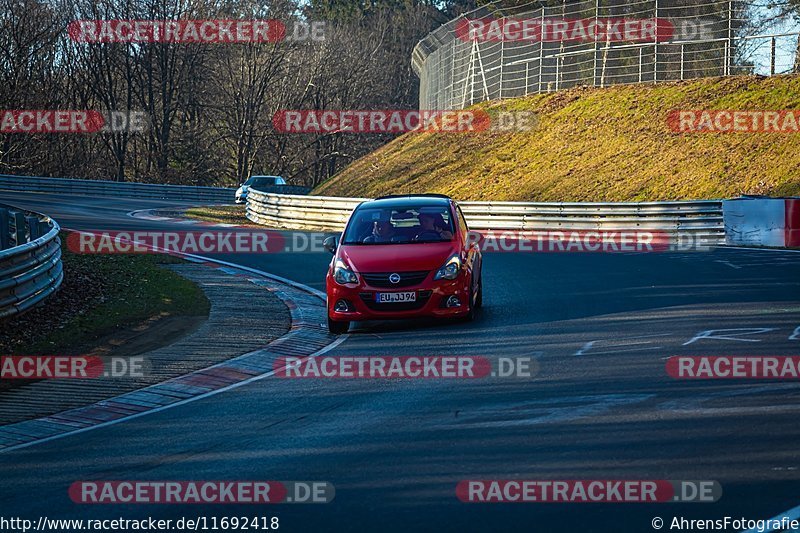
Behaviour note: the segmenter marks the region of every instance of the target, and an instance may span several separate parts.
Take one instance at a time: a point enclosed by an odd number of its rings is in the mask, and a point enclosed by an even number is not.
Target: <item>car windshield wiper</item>
[[[355,241],[353,242],[344,242],[341,244],[346,245],[382,245],[397,244],[401,244],[403,243],[391,242],[375,242],[371,241],[367,242],[361,241]]]

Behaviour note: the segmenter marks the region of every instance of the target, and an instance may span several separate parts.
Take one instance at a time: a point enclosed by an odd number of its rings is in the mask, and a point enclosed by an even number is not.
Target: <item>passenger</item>
[[[421,227],[414,240],[433,240],[437,238],[444,240],[448,240],[452,239],[453,235],[449,230],[445,229],[445,224],[441,215],[432,213],[423,212],[418,215],[419,222]]]

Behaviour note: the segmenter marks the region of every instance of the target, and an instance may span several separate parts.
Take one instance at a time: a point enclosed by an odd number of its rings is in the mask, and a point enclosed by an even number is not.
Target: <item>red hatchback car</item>
[[[481,253],[476,239],[471,238],[463,215],[456,202],[445,195],[388,196],[361,203],[352,214],[341,237],[330,237],[325,240],[325,248],[334,254],[326,279],[329,331],[335,334],[346,333],[351,321],[397,319],[426,316],[439,317],[461,317],[471,320],[482,302]]]

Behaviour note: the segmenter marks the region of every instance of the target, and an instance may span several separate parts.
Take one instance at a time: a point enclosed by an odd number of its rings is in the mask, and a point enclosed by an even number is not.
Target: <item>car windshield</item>
[[[404,206],[378,208],[370,207],[360,208],[355,212],[342,241],[344,245],[397,244],[443,242],[451,240],[453,236],[453,223],[448,206],[423,206],[413,207]]]
[[[270,186],[283,184],[284,180],[280,177],[272,176],[255,176],[250,178],[246,181],[244,185],[251,186]]]

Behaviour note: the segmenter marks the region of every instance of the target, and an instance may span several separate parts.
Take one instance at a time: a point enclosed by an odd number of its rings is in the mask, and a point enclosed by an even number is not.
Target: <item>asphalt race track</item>
[[[677,355],[800,355],[800,252],[718,249],[705,253],[574,254],[486,253],[484,268],[485,307],[473,323],[391,322],[358,324],[330,355],[468,355],[496,357],[536,356],[540,367],[534,379],[436,380],[292,380],[268,378],[237,389],[137,419],[0,455],[0,515],[32,518],[171,518],[207,516],[278,516],[281,531],[571,531],[584,532],[653,531],[652,519],[744,517],[749,519],[770,518],[800,505],[800,384],[796,381],[678,381],[665,374],[665,359]],[[77,505],[68,498],[67,489],[75,480],[325,480],[337,487],[333,503],[265,506],[131,505]],[[717,503],[604,504],[600,503],[461,503],[454,492],[460,479],[624,479],[717,480],[724,490]],[[128,217],[128,211],[175,206],[175,202],[60,196],[1,192],[0,202],[47,213],[68,229],[175,229],[173,224]],[[269,272],[323,290],[328,253],[219,256],[224,260]]]

